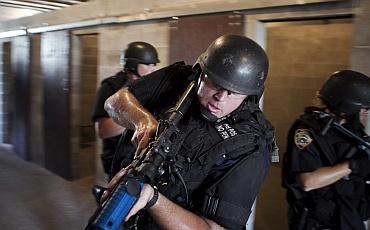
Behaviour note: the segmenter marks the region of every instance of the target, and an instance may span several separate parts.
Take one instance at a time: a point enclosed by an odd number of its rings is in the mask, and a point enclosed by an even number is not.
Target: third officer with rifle
[[[236,35],[224,35],[215,40],[199,58],[193,67],[178,62],[140,79],[129,86],[120,90],[107,100],[105,107],[113,119],[123,126],[135,131],[133,139],[137,145],[136,158],[140,157],[141,150],[146,147],[156,132],[159,119],[166,119],[165,111],[174,106],[191,81],[197,82],[192,94],[194,99],[178,125],[180,133],[170,148],[169,156],[162,164],[158,173],[160,176],[153,181],[145,182],[138,199],[126,218],[132,226],[142,229],[244,229],[256,196],[268,172],[269,166],[269,157],[273,147],[274,130],[261,111],[258,103],[263,91],[268,69],[268,59],[263,49],[251,39]],[[128,170],[127,168],[121,170],[113,179],[108,187],[109,191]],[[140,219],[137,215],[138,211],[144,216]]]
[[[370,217],[370,195],[367,182],[370,172],[369,137],[365,134],[363,125],[360,121],[360,117],[370,108],[370,78],[358,72],[350,70],[343,70],[335,73],[326,81],[319,92],[318,96],[324,104],[324,108],[309,107],[305,109],[305,113],[293,124],[288,135],[288,148],[284,157],[283,172],[283,185],[287,190],[287,200],[289,204],[289,226],[291,230],[316,230],[320,229],[341,230],[365,230],[363,222]]]

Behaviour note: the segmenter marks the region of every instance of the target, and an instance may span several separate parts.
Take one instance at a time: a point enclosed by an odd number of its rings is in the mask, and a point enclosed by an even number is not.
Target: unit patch
[[[309,132],[308,129],[298,129],[295,131],[294,142],[295,140],[295,145],[300,149],[302,149],[308,146],[314,140],[311,137]]]

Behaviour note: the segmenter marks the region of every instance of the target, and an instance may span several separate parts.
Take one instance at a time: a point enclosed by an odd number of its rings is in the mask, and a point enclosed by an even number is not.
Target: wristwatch
[[[154,193],[153,197],[148,201],[144,208],[144,209],[148,209],[152,207],[158,200],[159,195],[158,192],[158,188],[156,186],[152,186]]]

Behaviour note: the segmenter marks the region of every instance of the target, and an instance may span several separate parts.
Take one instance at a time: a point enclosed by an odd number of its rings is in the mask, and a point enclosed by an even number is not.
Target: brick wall
[[[102,27],[99,31],[99,58],[98,81],[99,82],[105,78],[113,75],[122,68],[119,63],[121,51],[125,49],[129,43],[136,41],[143,41],[152,44],[157,50],[161,63],[158,64],[158,68],[168,65],[168,55],[169,44],[169,27],[167,22],[150,22],[152,23],[130,24],[123,26],[116,26]]]
[[[9,42],[0,43],[0,97],[1,99],[0,104],[0,122],[1,126],[0,133],[0,143],[11,144],[12,116],[12,91],[13,83],[10,71],[10,59],[11,59],[10,55],[11,43]]]
[[[30,127],[31,131],[30,140],[30,160],[40,165],[45,165],[45,158],[43,138],[44,134],[43,127],[43,90],[41,70],[40,59],[40,36],[35,34],[32,38],[32,53],[31,51],[32,58],[31,67],[32,71],[31,90],[31,100]]]

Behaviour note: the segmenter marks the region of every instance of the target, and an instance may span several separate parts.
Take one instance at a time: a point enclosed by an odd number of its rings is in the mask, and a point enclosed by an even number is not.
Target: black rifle
[[[99,206],[93,215],[89,220],[85,230],[117,230],[129,211],[135,203],[139,196],[144,183],[153,184],[155,180],[160,174],[164,162],[171,152],[174,144],[179,136],[179,130],[177,126],[183,116],[190,106],[194,96],[193,89],[196,83],[194,80],[189,85],[175,106],[172,110],[171,114],[167,120],[160,120],[154,140],[147,147],[133,163],[133,168],[128,174],[123,177],[103,204]]]
[[[344,159],[349,159],[356,153],[358,149],[363,150],[368,156],[370,161],[370,143],[366,141],[341,125],[341,124],[337,122],[334,116],[328,113],[318,110],[314,110],[313,113],[320,119],[328,119],[326,124],[319,134],[321,136],[325,136],[329,130],[332,128],[345,136],[351,140],[356,145],[350,149],[344,157]],[[296,227],[297,230],[303,230],[306,224],[306,220],[309,210],[301,204],[301,207],[294,206],[293,210],[295,214],[300,217]],[[294,197],[298,200],[302,198],[302,190],[298,189],[293,186],[288,186],[288,182],[284,181],[286,188],[291,191],[293,197]],[[325,150],[328,148],[324,148],[322,152],[326,155],[325,156],[331,165],[334,165],[338,160],[333,158],[333,156]],[[320,140],[319,138],[315,138],[316,142]],[[347,177],[342,178],[346,180],[349,178]],[[325,144],[322,144],[321,147]]]
[[[346,154],[345,159],[348,159],[352,157],[357,150],[358,149],[363,150],[368,156],[369,161],[370,159],[370,143],[366,141],[349,130],[344,127],[339,123],[336,121],[334,116],[330,114],[320,111],[314,111],[319,117],[323,119],[327,118],[328,122],[320,133],[321,136],[324,136],[330,128],[332,128],[347,137],[356,144],[355,148],[353,148]]]

